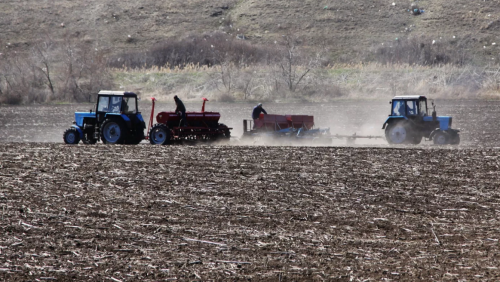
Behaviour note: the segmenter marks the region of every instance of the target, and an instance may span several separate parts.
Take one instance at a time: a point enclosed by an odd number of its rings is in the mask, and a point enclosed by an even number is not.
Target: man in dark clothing
[[[182,127],[186,126],[186,109],[182,101],[176,96],[174,96],[174,100],[176,104],[176,106],[175,113],[181,116],[180,125],[178,126]]]
[[[255,107],[254,108],[252,113],[252,117],[254,120],[259,118],[261,112],[262,113],[267,114],[267,112],[262,108],[262,104],[260,103]]]
[[[262,107],[262,103],[260,103],[255,107],[254,108],[252,113],[252,117],[254,121],[254,126],[255,128],[255,123],[258,118],[259,120],[260,113],[268,114],[267,113]]]

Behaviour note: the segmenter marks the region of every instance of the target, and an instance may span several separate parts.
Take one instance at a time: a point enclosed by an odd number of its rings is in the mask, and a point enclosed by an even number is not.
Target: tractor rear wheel
[[[162,124],[155,124],[151,129],[149,133],[149,139],[151,144],[156,145],[166,145],[170,144],[171,133],[167,126],[166,126]]]
[[[448,134],[447,133],[442,131],[438,131],[433,137],[433,141],[435,145],[444,145],[449,144],[450,139]]]
[[[405,123],[401,122],[390,124],[386,127],[385,133],[386,139],[389,144],[403,144],[408,142],[411,138],[410,139],[411,135],[408,127]]]
[[[108,144],[123,144],[127,134],[126,128],[121,121],[117,120],[107,119],[102,123],[101,132],[101,138],[103,143]]]
[[[66,144],[78,144],[80,141],[80,135],[76,128],[73,127],[66,130],[63,135],[63,139]]]

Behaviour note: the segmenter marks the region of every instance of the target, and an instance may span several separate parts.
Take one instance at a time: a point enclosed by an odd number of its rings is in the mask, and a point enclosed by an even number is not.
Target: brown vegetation
[[[316,100],[355,96],[363,97],[371,85],[344,86],[330,84],[332,79],[318,74],[329,70],[331,66],[340,64],[357,65],[360,61],[365,65],[375,62],[383,65],[408,66],[466,66],[465,74],[471,65],[479,69],[498,64],[499,56],[495,30],[498,20],[498,7],[491,0],[475,4],[469,1],[419,1],[419,8],[426,10],[416,16],[409,12],[410,5],[399,3],[395,5],[379,0],[369,3],[360,0],[337,3],[310,1],[274,1],[270,3],[259,1],[204,1],[200,0],[159,2],[150,0],[140,2],[107,0],[103,1],[89,1],[81,5],[60,1],[26,4],[18,3],[0,4],[4,23],[0,23],[0,35],[5,35],[0,60],[0,103],[16,103],[58,101],[85,101],[99,89],[113,86],[106,67],[150,69],[154,67],[183,68],[187,66],[202,66],[219,67],[217,75],[207,74],[213,82],[206,82],[208,90],[217,89],[217,95],[230,95],[236,100],[266,96],[272,99],[295,99]],[[427,84],[430,94],[445,92],[445,96],[457,96],[453,93],[466,93],[470,97],[483,96],[494,97],[498,95],[496,77],[474,70],[473,86],[466,85],[443,90]],[[189,87],[182,83],[166,90],[192,92]],[[130,87],[130,83],[116,82],[120,87]],[[405,85],[389,87],[392,93]],[[248,67],[253,68],[253,75],[248,75]],[[143,90],[144,85],[128,90]],[[40,34],[46,34],[41,41]]]
[[[104,88],[109,88],[112,83],[110,74],[107,68],[103,50],[92,49],[90,45],[78,45],[72,40],[68,38],[61,42],[56,42],[47,37],[46,39],[36,43],[27,53],[19,53],[15,51],[9,51],[0,58],[1,77],[0,84],[0,103],[14,104],[27,103],[40,103],[53,101],[80,102],[85,101],[89,102],[97,91]]]

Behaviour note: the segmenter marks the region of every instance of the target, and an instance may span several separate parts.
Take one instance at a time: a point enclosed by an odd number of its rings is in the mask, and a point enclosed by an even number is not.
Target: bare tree
[[[311,69],[307,68],[303,71],[301,71],[300,64],[300,55],[299,51],[297,47],[297,40],[294,36],[288,35],[284,37],[283,52],[283,56],[279,64],[281,71],[281,75],[285,82],[287,86],[289,91],[294,92],[296,91],[297,87],[302,80],[308,73]]]
[[[47,85],[50,90],[52,95],[55,95],[55,90],[51,70],[52,72],[52,67],[54,63],[51,58],[51,53],[53,46],[53,42],[49,39],[45,41],[37,44],[32,48],[32,53],[34,60],[34,66],[39,72],[43,74],[46,80]]]

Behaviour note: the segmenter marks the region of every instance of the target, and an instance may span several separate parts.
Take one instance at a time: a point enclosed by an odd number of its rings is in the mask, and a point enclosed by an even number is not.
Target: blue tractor
[[[431,115],[428,114],[427,99],[425,96],[395,96],[391,102],[391,113],[383,125],[382,129],[385,129],[385,137],[389,144],[419,144],[424,137],[429,140],[433,140],[434,144],[441,145],[451,144],[452,145],[458,145],[460,142],[459,130],[451,128],[452,124],[452,117],[448,116],[437,116],[434,103],[432,103],[433,109]]]
[[[72,126],[64,132],[63,139],[66,144],[77,144],[81,141],[86,144],[95,144],[100,138],[104,144],[138,144],[145,138],[144,133],[145,123],[141,114],[138,110],[137,95],[131,92],[117,91],[100,91],[98,94],[97,104],[94,111],[84,112],[75,112],[75,120]]]

